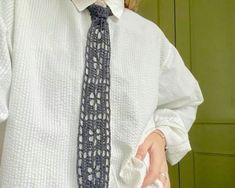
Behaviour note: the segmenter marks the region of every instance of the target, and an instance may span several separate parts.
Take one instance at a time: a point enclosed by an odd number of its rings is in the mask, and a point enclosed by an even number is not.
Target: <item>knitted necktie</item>
[[[107,188],[109,181],[110,162],[111,152],[111,148],[110,117],[110,99],[109,95],[110,87],[110,51],[111,53],[110,45],[109,26],[107,20],[108,16],[113,15],[108,5],[105,7],[95,4],[93,4],[88,7],[91,17],[91,25],[88,31],[85,55],[85,68],[83,78],[83,82],[81,102],[79,122],[77,161],[77,179],[79,188]]]

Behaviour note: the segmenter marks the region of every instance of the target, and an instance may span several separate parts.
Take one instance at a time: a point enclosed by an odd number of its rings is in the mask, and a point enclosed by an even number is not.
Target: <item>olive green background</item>
[[[176,47],[179,51],[185,63],[199,82],[205,100],[203,104],[199,106],[196,120],[189,132],[189,136],[192,149],[179,163],[173,166],[169,164],[170,176],[172,188],[235,188],[235,1],[233,0],[150,0],[141,0],[138,13],[157,24],[164,32],[169,39]]]

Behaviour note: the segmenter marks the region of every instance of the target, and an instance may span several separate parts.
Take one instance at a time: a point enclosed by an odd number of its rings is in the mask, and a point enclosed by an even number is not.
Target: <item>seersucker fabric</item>
[[[79,120],[82,84],[85,61],[85,49],[87,38],[87,33],[91,23],[90,12],[86,9],[94,0],[40,0],[26,0],[22,1],[8,0],[0,0],[0,123],[1,128],[5,127],[5,135],[0,140],[4,140],[2,150],[0,169],[0,188],[78,188],[76,171],[78,124]],[[176,165],[191,149],[188,133],[196,117],[197,108],[203,101],[203,96],[198,82],[184,63],[177,49],[167,38],[157,24],[128,9],[123,7],[122,1],[108,0],[110,8],[115,16],[110,16],[108,20],[110,31],[111,58],[110,69],[110,98],[111,116],[110,120],[111,142],[110,176],[109,187],[116,188],[140,188],[149,165],[148,156],[142,161],[138,160],[135,156],[138,146],[149,133],[155,129],[161,129],[166,136],[168,148],[166,155],[169,164]],[[152,187],[157,188],[157,184],[153,183]]]
[[[111,152],[110,113],[111,115],[110,106],[110,52],[111,54],[110,43],[109,26],[107,20],[108,17],[112,15],[112,12],[108,6],[104,7],[96,4],[93,4],[88,7],[91,17],[92,22],[87,35],[87,40],[85,54],[85,68],[83,76],[82,92],[78,136],[78,153],[77,161],[78,187],[83,188],[108,188],[109,184],[110,162],[111,156]]]

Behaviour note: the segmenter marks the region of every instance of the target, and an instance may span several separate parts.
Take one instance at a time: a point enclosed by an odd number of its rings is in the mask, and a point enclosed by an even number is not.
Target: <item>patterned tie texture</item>
[[[89,10],[91,18],[91,25],[87,34],[87,40],[85,52],[85,66],[83,78],[82,91],[78,132],[77,161],[77,180],[79,188],[107,188],[109,183],[110,162],[111,154],[111,143],[110,120],[110,74],[110,52],[111,54],[110,40],[109,27],[107,19],[112,13],[109,6],[104,7],[96,4],[92,4],[87,9]]]

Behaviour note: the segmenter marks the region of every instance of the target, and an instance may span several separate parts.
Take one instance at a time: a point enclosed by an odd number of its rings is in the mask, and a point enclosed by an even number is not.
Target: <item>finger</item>
[[[165,188],[170,188],[171,186],[169,177],[168,180],[167,180]]]
[[[159,178],[158,178],[162,183],[164,186],[164,188],[166,188],[167,183],[168,179],[168,176],[167,178],[164,176],[160,174],[159,173]],[[167,174],[166,173],[166,175],[167,175]]]
[[[164,188],[170,188],[171,187],[170,182],[169,175],[167,176],[168,178],[164,185]]]
[[[159,153],[157,149],[153,149],[149,151],[150,160],[150,164],[147,175],[146,176],[144,180],[142,185],[145,186],[149,185],[150,184],[156,180],[158,177],[159,179],[159,173],[161,165],[161,157],[159,157]]]
[[[136,157],[141,160],[143,160],[145,157],[147,153],[149,148],[150,148],[151,144],[150,146],[150,142],[146,141],[145,141],[141,144],[140,144],[137,150],[136,154],[135,158]]]
[[[160,181],[163,183],[164,187],[165,188],[169,188],[169,178],[168,169],[168,165],[166,159],[165,159],[162,166],[161,167],[160,172],[164,172],[166,175],[166,177],[161,175],[159,177]]]

